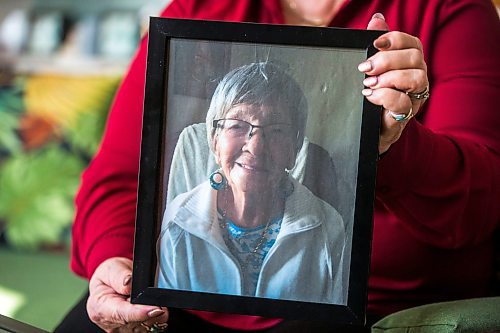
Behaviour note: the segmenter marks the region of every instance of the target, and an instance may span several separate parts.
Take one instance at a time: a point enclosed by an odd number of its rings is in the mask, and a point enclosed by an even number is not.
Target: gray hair
[[[302,90],[296,80],[275,64],[268,62],[260,62],[246,65],[236,68],[226,74],[216,88],[211,100],[206,119],[208,142],[213,152],[214,149],[213,144],[216,130],[213,126],[213,120],[224,118],[228,111],[235,106],[241,104],[245,104],[259,106],[274,106],[282,110],[287,110],[290,118],[294,133],[297,133],[296,150],[298,152],[302,146],[307,118],[308,112],[307,102]]]

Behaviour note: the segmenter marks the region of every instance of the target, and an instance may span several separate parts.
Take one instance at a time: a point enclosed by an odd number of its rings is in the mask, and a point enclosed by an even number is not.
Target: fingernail
[[[155,309],[153,310],[148,313],[148,317],[152,318],[155,317],[159,316],[165,313],[165,311],[160,309]]]
[[[375,13],[372,17],[372,19],[381,19],[385,21],[385,18],[383,14],[381,13]]]
[[[372,89],[363,89],[362,91],[362,95],[367,96],[368,96],[372,95],[373,91]]]
[[[127,275],[124,279],[123,281],[123,285],[126,286],[131,282],[132,277],[131,275]]]
[[[385,38],[379,38],[374,41],[374,46],[378,49],[384,49],[390,47],[390,43],[389,39]]]
[[[361,72],[366,72],[371,70],[372,69],[372,65],[370,61],[366,61],[358,65],[358,70]]]
[[[376,76],[372,76],[372,77],[365,78],[363,81],[363,84],[366,86],[372,86],[376,84],[378,80]]]

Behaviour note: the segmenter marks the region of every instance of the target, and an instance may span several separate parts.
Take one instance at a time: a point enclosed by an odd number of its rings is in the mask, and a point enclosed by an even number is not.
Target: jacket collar
[[[220,230],[216,203],[217,191],[211,188],[208,181],[199,185],[190,192],[183,194],[185,198],[181,204],[173,220],[178,225],[192,234],[203,239],[211,238],[223,243]],[[320,199],[316,197],[303,185],[298,182],[294,178],[290,177],[295,189],[287,199],[285,205],[285,209],[279,238],[287,234],[308,230],[320,225],[325,218]]]

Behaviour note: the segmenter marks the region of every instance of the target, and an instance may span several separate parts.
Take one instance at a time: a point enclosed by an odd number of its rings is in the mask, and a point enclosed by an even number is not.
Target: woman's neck
[[[283,212],[285,199],[284,197],[279,195],[279,191],[269,191],[269,193],[274,192],[271,198],[263,193],[250,194],[247,192],[243,193],[235,192],[227,189],[223,191],[219,191],[219,196],[218,198],[219,206],[222,210],[225,216],[238,226],[246,228],[254,228],[262,225],[266,225],[270,220]]]
[[[328,26],[338,11],[345,0],[317,0],[313,1],[309,0],[281,0],[281,4],[286,25],[287,24],[296,25],[319,26]]]

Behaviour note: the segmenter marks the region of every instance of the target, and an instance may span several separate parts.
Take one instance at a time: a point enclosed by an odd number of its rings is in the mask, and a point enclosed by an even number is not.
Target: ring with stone
[[[166,331],[168,324],[166,323],[158,323],[156,322],[151,326],[143,322],[141,322],[141,326],[146,329],[146,332],[157,333],[167,332]]]
[[[423,91],[416,93],[410,92],[406,92],[406,96],[407,94],[411,99],[422,100],[429,98],[430,94],[429,90],[429,86],[427,86]]]
[[[413,112],[413,108],[410,108],[410,112],[409,110],[408,114],[400,113],[395,113],[391,111],[388,111],[390,116],[395,120],[399,122],[403,122],[409,120],[414,116]]]

